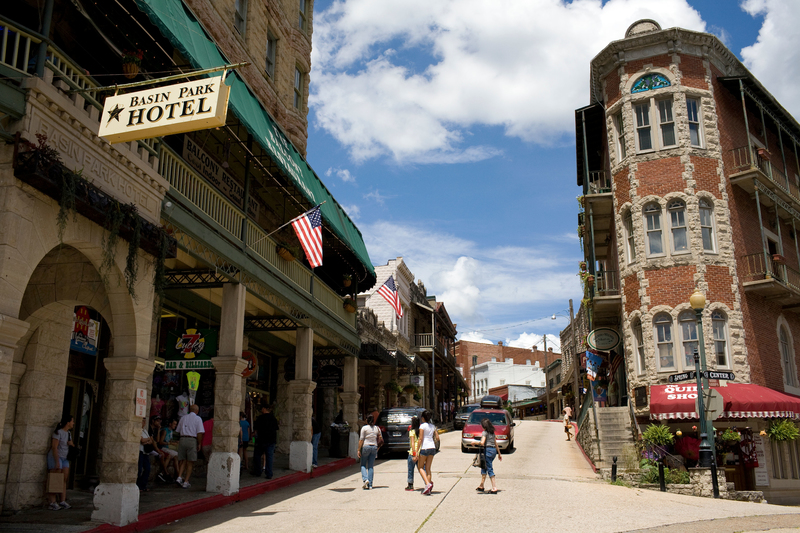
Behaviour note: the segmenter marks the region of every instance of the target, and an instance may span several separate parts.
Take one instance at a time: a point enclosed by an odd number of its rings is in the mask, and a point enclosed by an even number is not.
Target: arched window
[[[671,370],[675,370],[675,363],[672,330],[672,318],[667,313],[662,313],[654,316],[654,327],[656,347],[656,353],[659,371]]]
[[[712,204],[705,199],[699,199],[699,206],[700,222],[703,246],[704,251],[715,252],[715,243],[713,225],[713,211]]]
[[[631,93],[638,93],[661,88],[670,86],[671,84],[667,78],[660,74],[655,73],[651,74],[647,74],[639,78],[633,85],[631,89]]]
[[[712,330],[717,367],[730,368],[730,359],[728,353],[727,330],[727,319],[724,313],[717,310],[712,313]]]
[[[650,203],[644,207],[644,224],[646,231],[646,238],[647,256],[653,256],[664,255],[663,241],[661,223],[661,208],[659,204],[655,203]]]
[[[686,206],[684,202],[680,200],[674,200],[669,203],[667,208],[670,215],[671,236],[672,244],[672,252],[675,253],[685,252],[689,250],[687,237],[686,216]]]
[[[797,385],[797,371],[794,364],[793,357],[793,351],[790,342],[790,336],[784,325],[781,325],[779,331],[779,343],[782,365],[784,373],[784,384],[789,386],[796,387]]]
[[[630,210],[627,210],[623,215],[623,226],[625,235],[626,249],[626,254],[627,262],[631,263],[636,260],[635,241],[634,236],[632,218],[632,214]]]
[[[642,325],[640,319],[635,319],[632,324],[632,332],[635,340],[637,360],[637,366],[636,370],[638,375],[644,374],[646,370],[646,363],[643,339]]]
[[[683,349],[684,359],[683,361],[684,369],[689,370],[694,369],[694,354],[698,347],[698,341],[695,312],[691,311],[685,311],[679,315],[679,321],[681,328],[681,338]]]

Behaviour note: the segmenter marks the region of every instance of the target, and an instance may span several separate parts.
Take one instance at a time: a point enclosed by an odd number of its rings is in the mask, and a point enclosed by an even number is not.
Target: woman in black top
[[[485,467],[481,469],[481,484],[475,489],[480,492],[483,492],[486,475],[488,474],[492,487],[489,493],[494,494],[498,493],[495,481],[495,476],[492,465],[493,461],[496,456],[502,462],[502,457],[498,448],[495,435],[495,429],[489,418],[484,418],[481,423],[483,430],[480,446],[485,447]]]

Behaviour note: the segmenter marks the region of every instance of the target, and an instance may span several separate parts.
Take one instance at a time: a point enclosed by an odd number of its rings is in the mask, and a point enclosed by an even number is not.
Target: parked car
[[[495,428],[495,435],[498,447],[502,450],[513,451],[515,446],[514,439],[514,429],[515,423],[508,412],[502,409],[489,409],[481,408],[473,411],[470,415],[462,431],[461,447],[462,453],[474,453],[479,450],[483,428],[481,423],[484,418],[488,418]]]
[[[503,401],[501,397],[494,395],[487,395],[480,399],[480,407],[486,409],[503,409]]]
[[[409,441],[408,432],[411,424],[411,420],[414,416],[421,418],[421,413],[426,410],[421,407],[408,407],[404,408],[393,408],[383,409],[380,413],[376,423],[382,432],[384,444],[379,450],[379,454],[383,455],[394,452],[407,452],[409,447]],[[437,452],[440,446],[437,443]]]
[[[454,420],[454,429],[459,430],[463,428],[469,416],[472,412],[481,406],[478,404],[470,404],[461,407],[458,409]]]

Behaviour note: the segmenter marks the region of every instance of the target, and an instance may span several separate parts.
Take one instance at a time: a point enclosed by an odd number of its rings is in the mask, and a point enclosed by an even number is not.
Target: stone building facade
[[[798,149],[800,145],[800,125],[714,35],[675,28],[663,31],[654,20],[633,23],[622,40],[612,42],[591,61],[591,105],[576,111],[579,185],[584,187],[585,256],[595,285],[589,287],[586,301],[590,328],[610,327],[621,335],[627,391],[642,422],[652,415],[647,393],[667,383],[668,375],[694,369],[693,355],[701,337],[688,299],[696,289],[705,295],[706,303],[702,313],[702,337],[708,368],[734,372],[737,381],[798,395],[800,320],[795,312],[800,296],[800,258],[795,231],[800,207]],[[763,488],[769,501],[793,501],[800,497],[800,469],[788,466],[800,461],[800,447],[764,442],[771,470],[769,484]],[[770,422],[759,418],[730,419],[713,423],[718,428],[747,425],[757,431]],[[754,487],[753,473],[738,469],[737,491]],[[671,421],[678,429],[692,422]],[[683,419],[673,412],[665,418]]]

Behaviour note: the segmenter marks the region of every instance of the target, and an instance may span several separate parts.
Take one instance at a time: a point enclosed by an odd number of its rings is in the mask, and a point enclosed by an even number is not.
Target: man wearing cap
[[[192,405],[189,410],[189,413],[181,418],[176,429],[180,436],[178,451],[179,469],[178,468],[176,483],[187,490],[190,486],[189,479],[190,479],[193,467],[193,463],[197,460],[197,455],[200,450],[202,444],[204,433],[204,429],[202,419],[198,416],[199,408],[197,405]],[[185,478],[183,477],[184,469],[186,470],[186,474]]]

